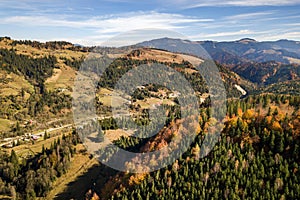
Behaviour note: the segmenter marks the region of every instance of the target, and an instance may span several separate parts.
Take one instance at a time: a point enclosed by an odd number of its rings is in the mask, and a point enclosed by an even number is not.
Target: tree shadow
[[[100,163],[99,163],[88,169],[88,171],[80,176],[74,181],[69,183],[67,186],[66,190],[59,194],[55,196],[54,200],[69,200],[67,199],[80,200],[85,199],[86,193],[90,190],[94,191],[98,194],[100,194],[101,189],[109,179],[112,175],[113,176],[119,172],[115,170]]]

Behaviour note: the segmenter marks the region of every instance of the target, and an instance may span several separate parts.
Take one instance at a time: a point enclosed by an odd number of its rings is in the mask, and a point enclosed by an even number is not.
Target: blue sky
[[[162,1],[156,0],[148,1],[126,0],[35,0],[0,0],[0,36],[9,36],[15,39],[27,39],[43,41],[56,40],[64,40],[87,45],[98,45],[112,37],[121,33],[125,34],[129,31],[137,29],[164,29],[176,32],[185,36],[191,40],[212,40],[221,41],[236,40],[247,37],[253,38],[259,41],[285,39],[300,40],[300,0],[226,0],[222,1],[214,0],[195,0],[191,1],[181,0],[168,0]]]

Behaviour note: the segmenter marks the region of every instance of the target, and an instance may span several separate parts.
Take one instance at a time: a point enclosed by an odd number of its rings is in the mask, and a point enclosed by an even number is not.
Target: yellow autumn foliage
[[[243,114],[243,112],[241,108],[238,108],[238,113],[237,111],[238,115],[238,116],[242,116]]]
[[[129,185],[135,185],[141,183],[144,179],[146,175],[147,174],[143,173],[141,174],[137,174],[130,176],[129,181]]]
[[[271,124],[272,118],[272,116],[266,116],[266,120],[268,124]]]
[[[196,134],[198,134],[202,131],[201,127],[199,123],[197,123],[196,128]]]
[[[274,121],[272,124],[271,129],[275,131],[282,131],[282,128],[279,122],[278,121]]]
[[[242,117],[244,119],[252,119],[255,115],[255,111],[253,109],[249,109],[245,111]]]

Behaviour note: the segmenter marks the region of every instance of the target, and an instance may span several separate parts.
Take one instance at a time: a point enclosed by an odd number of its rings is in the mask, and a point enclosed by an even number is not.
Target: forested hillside
[[[76,148],[73,147],[79,142],[79,137],[74,133],[67,136],[63,135],[62,139],[54,140],[49,149],[43,146],[40,153],[39,153],[29,159],[20,159],[14,150],[12,150],[10,155],[1,152],[0,167],[0,194],[4,196],[11,196],[12,199],[34,199],[37,197],[45,197],[53,187],[53,182],[59,177],[66,173],[70,166],[71,160],[76,152]]]
[[[55,42],[41,43],[33,41],[16,41],[6,37],[0,39],[0,69],[1,73],[0,94],[0,103],[1,101],[0,116],[3,125],[0,129],[1,137],[21,135],[25,132],[29,132],[36,128],[48,127],[45,121],[55,118],[57,119],[70,114],[71,104],[71,98],[70,94],[72,85],[68,82],[75,77],[62,77],[64,84],[61,84],[62,81],[58,80],[58,75],[62,76],[62,72],[72,74],[72,70],[76,71],[79,67],[87,50],[79,47],[74,47],[71,43],[63,42]],[[34,121],[34,124],[29,124],[28,121]],[[56,80],[51,80],[55,77]]]
[[[0,135],[1,141],[0,154],[0,198],[7,199],[82,199],[241,199],[300,199],[300,157],[300,127],[299,64],[275,61],[258,62],[252,56],[264,54],[258,46],[257,54],[250,54],[241,58],[228,50],[230,44],[224,43],[225,52],[219,48],[215,49],[216,65],[226,92],[227,113],[222,121],[223,127],[220,138],[212,150],[206,157],[200,158],[200,150],[210,126],[216,123],[214,116],[209,88],[204,78],[193,64],[205,63],[206,58],[153,48],[132,46],[117,49],[107,47],[93,48],[76,46],[68,42],[58,42],[16,41],[4,36],[0,40]],[[150,173],[134,174],[116,171],[101,164],[84,149],[81,138],[86,130],[97,135],[97,141],[101,142],[106,137],[119,147],[131,152],[148,152],[157,150],[166,146],[177,136],[177,130],[180,125],[198,118],[192,125],[196,138],[186,152],[170,165]],[[139,126],[150,125],[149,130],[156,130],[159,119],[165,116],[163,127],[156,135],[143,139],[130,135],[128,131],[137,135],[143,133],[130,123],[127,118],[119,115],[118,123],[112,116],[112,98],[115,86],[125,74],[131,73],[141,65],[145,65],[140,77],[131,76],[133,84],[140,78],[148,79],[151,67],[163,65],[173,70],[168,73],[171,77],[178,72],[188,82],[195,92],[199,105],[199,115],[182,120],[182,114],[178,91],[173,91],[165,85],[153,84],[138,85],[131,96],[121,95],[115,98],[115,107],[126,105],[129,109],[129,117]],[[83,113],[91,105],[96,107],[97,117],[80,124],[75,127],[72,114],[72,97],[76,75],[81,75],[80,68],[83,63],[98,72],[103,56],[107,56],[112,61],[102,74],[94,89],[95,96],[79,103],[83,104]],[[245,50],[256,41],[241,40],[233,44]],[[166,110],[150,121],[150,111],[161,107]],[[92,129],[98,120],[102,131]],[[152,159],[152,166],[166,160]],[[110,156],[114,155],[114,149],[109,149],[106,154]],[[295,56],[293,53],[283,52],[284,55]],[[179,44],[188,44],[183,42],[180,39]],[[87,183],[78,183],[84,179]],[[215,45],[207,42],[206,46]],[[91,101],[95,104],[84,104]],[[91,54],[91,60],[86,59]]]
[[[289,84],[294,81],[299,81],[300,72],[299,69],[299,60],[300,56],[299,47],[299,42],[296,41],[282,40],[271,42],[259,42],[249,38],[245,38],[240,40],[228,42],[204,41],[194,41],[166,38],[161,38],[140,43],[139,46],[152,46],[173,51],[184,49],[192,54],[197,53],[205,58],[211,58],[224,67],[236,73],[243,78],[257,84],[259,92],[272,84]],[[291,94],[288,92],[295,93],[299,93],[299,87],[291,87],[286,91],[271,90],[275,93],[279,92],[280,93]]]
[[[199,159],[199,152],[205,133],[205,126],[208,122],[205,112],[201,114],[200,122],[201,130],[194,143],[187,152],[169,167],[146,174],[120,174],[111,179],[104,188],[98,188],[101,192],[97,195],[102,199],[226,199],[296,199],[300,197],[299,163],[300,143],[300,124],[299,97],[266,95],[262,96],[251,96],[242,101],[229,101],[227,119],[219,142],[205,159]],[[134,139],[123,139],[116,142],[126,148],[135,144]],[[113,194],[112,197],[106,193]]]

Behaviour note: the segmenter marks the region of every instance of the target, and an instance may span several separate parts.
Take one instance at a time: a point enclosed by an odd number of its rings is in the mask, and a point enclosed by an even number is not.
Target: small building
[[[178,92],[174,92],[170,94],[169,93],[169,98],[175,98],[179,96],[181,94]]]
[[[30,137],[34,140],[36,140],[40,138],[40,136],[34,135],[33,135]]]

